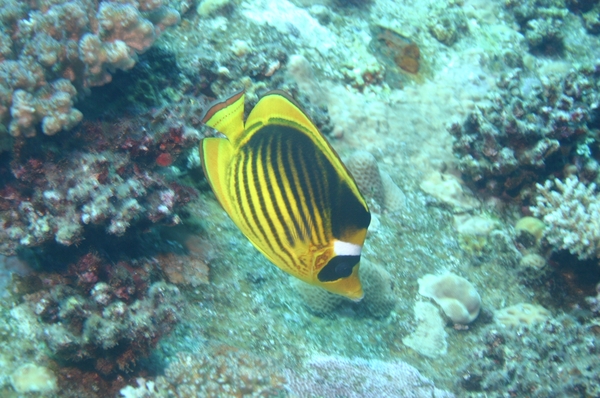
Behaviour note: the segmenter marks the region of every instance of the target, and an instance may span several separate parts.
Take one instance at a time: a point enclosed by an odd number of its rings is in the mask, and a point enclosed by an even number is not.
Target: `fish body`
[[[258,250],[281,269],[306,282],[355,300],[361,300],[363,293],[358,274],[361,252],[371,217],[368,207],[355,182],[331,146],[296,102],[283,91],[271,91],[261,98],[244,122],[244,93],[240,92],[225,100],[213,104],[205,113],[202,121],[224,134],[226,138],[206,138],[201,141],[199,150],[204,172],[218,200],[233,221]]]

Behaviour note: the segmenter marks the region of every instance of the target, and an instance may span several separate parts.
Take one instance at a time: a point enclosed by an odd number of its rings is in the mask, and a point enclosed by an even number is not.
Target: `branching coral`
[[[561,249],[565,249],[576,255],[582,260],[594,257],[600,257],[600,196],[596,191],[596,185],[592,183],[587,185],[579,181],[577,177],[571,176],[563,182],[558,179],[553,181],[547,180],[544,185],[537,184],[538,195],[536,199],[537,205],[531,208],[534,215],[541,218],[548,227],[545,231],[545,237],[552,246]]]
[[[34,136],[40,123],[43,134],[52,135],[62,130],[71,128],[82,119],[81,113],[73,107],[73,100],[82,88],[105,84],[111,80],[110,72],[116,69],[131,69],[137,60],[137,53],[147,50],[166,27],[179,22],[179,12],[163,4],[163,0],[131,1],[117,1],[65,0],[30,2],[10,0],[4,2],[0,18],[0,99],[0,121],[12,136]]]

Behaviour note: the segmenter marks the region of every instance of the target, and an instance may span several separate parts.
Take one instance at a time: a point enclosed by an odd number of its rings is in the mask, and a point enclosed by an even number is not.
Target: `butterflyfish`
[[[203,138],[199,148],[201,161],[207,180],[221,205],[241,231],[264,256],[279,268],[308,283],[357,301],[362,298],[363,292],[358,273],[362,249],[371,217],[368,207],[354,180],[332,147],[297,103],[284,91],[271,91],[261,98],[244,121],[244,91],[225,100],[214,102],[204,113],[202,122],[226,136]]]

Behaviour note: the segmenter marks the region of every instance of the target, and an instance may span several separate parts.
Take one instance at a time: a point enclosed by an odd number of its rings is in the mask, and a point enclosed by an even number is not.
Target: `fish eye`
[[[317,276],[319,281],[324,282],[330,282],[335,281],[339,279],[347,277],[351,275],[354,267],[359,263],[360,259],[360,255],[356,256],[346,256],[340,255],[332,258],[325,267],[321,270]]]

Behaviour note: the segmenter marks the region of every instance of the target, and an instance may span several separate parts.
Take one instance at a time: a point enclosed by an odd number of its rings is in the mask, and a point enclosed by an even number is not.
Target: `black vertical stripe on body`
[[[326,182],[321,173],[321,169],[319,165],[323,164],[323,154],[319,152],[317,147],[313,144],[304,148],[306,148],[303,152],[304,169],[308,178],[307,185],[310,191],[310,195],[313,205],[312,216],[314,221],[313,225],[315,232],[315,244],[319,244],[324,245],[330,240],[331,236],[327,232],[325,220],[329,217],[331,210],[328,204],[323,201],[323,191],[325,190]]]
[[[302,145],[298,145],[298,158],[296,159],[298,172],[301,183],[301,190],[307,194],[306,199],[308,210],[306,217],[310,222],[312,232],[310,238],[310,239],[314,245],[318,245],[322,234],[319,234],[319,225],[316,224],[317,212],[328,209],[320,209],[316,206],[313,185],[319,181],[320,173],[313,173],[316,159],[315,154],[315,149],[314,145],[306,145],[307,143],[303,142]]]
[[[272,136],[264,136],[258,149],[258,153],[254,153],[253,177],[257,188],[257,193],[262,219],[266,221],[268,225],[262,227],[269,230],[270,234],[265,238],[269,241],[271,249],[275,246],[282,252],[286,254],[291,264],[293,264],[293,256],[283,244],[280,237],[270,210],[266,205],[266,196],[268,195],[273,208],[278,215],[279,223],[282,224],[281,219],[282,219],[275,196],[272,185],[273,182],[269,175],[270,162],[269,157],[271,150]]]
[[[318,208],[326,208],[330,209],[330,197],[328,189],[330,183],[327,174],[322,173],[320,179],[322,183],[318,185],[318,191],[319,201]],[[331,210],[327,212],[322,212],[322,225],[323,233],[327,235],[327,231],[331,231]],[[316,157],[316,166],[318,170],[324,170],[326,166],[324,165],[329,162],[325,157],[321,155]],[[329,235],[324,239],[329,240]]]
[[[273,152],[275,156],[271,155],[271,164],[275,177],[275,184],[281,194],[286,213],[293,224],[294,231],[298,231],[300,228],[298,221],[294,215],[292,206],[286,186],[292,184],[285,176],[285,172],[282,157],[283,155],[282,134],[272,134],[274,138],[275,147]],[[296,243],[291,229],[292,227],[289,223],[282,219],[282,223],[285,227],[286,237],[290,246],[294,247]]]
[[[268,162],[263,164],[273,168],[276,177],[273,181],[282,194],[284,204],[279,206],[279,211],[288,213],[292,221],[289,226],[291,233],[303,241],[309,238],[314,240],[314,233],[319,234],[318,241],[327,240],[332,236],[339,239],[349,232],[367,228],[370,222],[370,215],[366,207],[349,186],[355,183],[347,173],[344,179],[338,173],[328,157],[324,154],[310,137],[294,128],[281,125],[267,125],[256,131],[246,144],[247,150],[254,154],[255,148],[267,144],[272,147]],[[321,225],[314,225],[314,213],[318,211],[321,218]],[[317,230],[309,237],[305,235],[312,226]],[[271,198],[275,197],[269,192]],[[278,213],[276,218],[281,218]]]
[[[234,202],[238,209],[238,212],[242,219],[245,225],[246,229],[254,232],[252,225],[248,217],[248,213],[245,209],[244,203],[244,199],[242,196],[242,188],[244,184],[245,176],[244,170],[244,166],[246,162],[246,157],[244,153],[240,152],[234,159],[234,162],[232,166],[233,174],[233,182],[235,195],[234,198]]]
[[[252,150],[247,152],[246,168],[244,171],[244,190],[245,202],[249,205],[252,223],[254,233],[258,237],[262,237],[262,241],[267,245],[269,252],[278,257],[285,265],[289,267],[289,262],[282,257],[279,251],[275,249],[271,240],[262,221],[265,219],[265,215],[262,209],[261,203],[263,199],[260,190],[260,183],[258,176],[257,164],[260,154],[261,149],[260,146]],[[250,180],[260,203],[254,203],[254,197],[250,188]],[[259,210],[262,214],[262,217],[259,217]],[[255,233],[257,228],[259,233]]]
[[[276,191],[283,197],[286,188],[281,183],[281,179],[277,163],[278,159],[278,149],[281,137],[275,134],[267,135],[265,146],[267,150],[263,152],[264,155],[262,159],[268,195],[273,207],[278,223],[284,231],[289,246],[293,244],[293,236],[287,221],[282,212],[282,205],[285,206],[285,198],[282,204],[277,196]],[[279,241],[279,245],[283,248],[283,244]]]
[[[298,209],[302,223],[303,231],[302,235],[304,240],[311,240],[310,232],[311,226],[309,201],[306,196],[306,190],[304,184],[304,177],[301,163],[300,162],[300,153],[301,145],[297,142],[290,140],[290,144],[291,150],[288,157],[294,180],[294,184],[298,197]]]
[[[295,220],[296,231],[295,231],[300,240],[304,240],[304,233],[302,215],[303,214],[302,207],[302,198],[298,192],[298,188],[290,160],[293,149],[292,142],[291,140],[282,138],[282,142],[286,145],[282,145],[283,148],[281,160],[285,176],[288,182],[293,203],[290,200],[290,204],[293,209],[297,209],[298,213],[292,212],[290,214]]]

